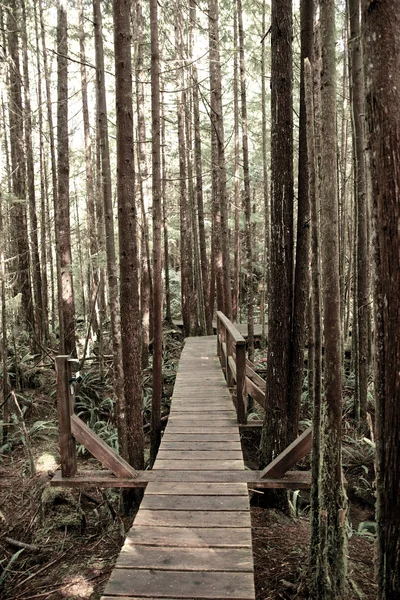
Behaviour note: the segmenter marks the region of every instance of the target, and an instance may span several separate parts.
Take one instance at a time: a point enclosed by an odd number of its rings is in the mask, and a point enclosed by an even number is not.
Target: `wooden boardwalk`
[[[154,470],[176,472],[177,482],[149,483],[133,525],[127,537],[104,593],[103,600],[137,600],[141,598],[186,599],[255,599],[250,516],[247,484],[234,482],[235,472],[244,472],[244,467],[235,410],[216,353],[216,337],[187,338],[179,365],[167,428],[163,437]]]

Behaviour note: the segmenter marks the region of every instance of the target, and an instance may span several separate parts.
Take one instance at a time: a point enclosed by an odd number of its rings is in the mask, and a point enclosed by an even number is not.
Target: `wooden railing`
[[[237,415],[238,423],[244,425],[247,421],[247,401],[246,378],[246,343],[244,338],[225,315],[221,311],[217,311],[217,353],[221,363],[222,368],[225,374],[228,387],[233,387],[236,382]]]
[[[219,310],[217,313],[217,352],[220,359],[221,365],[226,377],[228,387],[233,387],[236,383],[238,423],[242,425],[247,424],[247,396],[252,396],[264,409],[265,403],[265,382],[255,371],[254,365],[245,357],[246,347],[246,343],[244,338],[232,322]],[[260,426],[259,422],[256,426]]]
[[[136,478],[138,474],[132,467],[86,425],[74,412],[74,388],[73,365],[77,360],[65,355],[56,356],[56,377],[57,399],[59,422],[61,476],[67,478],[72,478],[77,474],[76,441],[81,444],[108,469],[118,478]]]

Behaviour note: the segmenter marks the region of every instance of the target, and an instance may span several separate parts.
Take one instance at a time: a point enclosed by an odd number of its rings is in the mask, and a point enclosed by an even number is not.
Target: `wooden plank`
[[[149,482],[162,483],[190,483],[190,489],[193,483],[204,484],[218,483],[219,484],[246,483],[251,487],[262,489],[273,488],[300,489],[309,489],[311,485],[311,474],[307,471],[290,471],[280,478],[270,478],[260,479],[260,471],[246,471],[242,470],[228,471],[172,471],[159,469],[151,471],[138,471],[137,479],[127,478],[115,478],[110,471],[94,471],[78,472],[75,477],[62,477],[61,471],[57,471],[55,475],[50,482],[52,486],[85,488],[86,487],[108,487],[112,488],[125,487],[133,488],[146,486]]]
[[[182,441],[215,442],[231,442],[229,441],[240,442],[239,432],[237,430],[221,433],[223,432],[209,432],[205,433],[201,431],[199,432],[194,432],[186,430],[178,432],[170,430],[168,427],[163,436],[162,440],[173,441]]]
[[[206,511],[232,511],[237,510],[242,511],[249,510],[249,501],[247,496],[233,496],[219,495],[215,496],[207,495],[208,496],[186,495],[182,496],[178,495],[147,494],[147,491],[140,505],[140,510],[145,509],[178,511],[183,510]],[[192,486],[186,486],[189,488]]]
[[[264,391],[257,386],[250,378],[246,377],[246,389],[248,394],[258,402],[258,404],[264,408],[265,408],[265,391]]]
[[[116,564],[116,569],[131,568],[142,568],[162,570],[210,571],[220,571],[253,572],[252,554],[249,548],[180,548],[145,546],[134,546],[128,542],[123,547]]]
[[[265,380],[256,373],[254,364],[250,361],[247,358],[246,363],[246,376],[254,382],[257,386],[259,388],[265,393],[266,388],[266,384]]]
[[[252,548],[251,532],[249,527],[240,528],[222,527],[217,528],[197,527],[173,527],[151,526],[142,526],[135,524],[128,534],[126,539],[131,543],[137,545],[180,547],[245,547]]]
[[[311,451],[312,445],[312,439],[313,435],[311,426],[299,436],[280,454],[261,472],[261,478],[270,477],[281,477],[307,454]]]
[[[165,496],[169,494],[174,495],[186,495],[207,496],[211,495],[226,496],[243,496],[248,498],[248,489],[246,484],[240,483],[222,483],[192,483],[188,486],[187,483],[149,483],[146,489],[146,497],[150,495],[156,495],[160,494]]]
[[[168,423],[168,433],[200,434],[204,433],[204,427],[192,425],[185,426],[182,424]],[[207,427],[207,431],[211,433],[227,433],[231,432],[233,436],[238,429],[230,424],[221,423],[223,424],[216,424],[212,426]]]
[[[206,442],[198,441],[184,441],[180,440],[170,441],[168,439],[164,438],[159,449],[166,450],[197,451],[241,451],[241,445],[239,441],[226,441],[222,442],[218,441],[210,441]]]
[[[189,428],[194,426],[203,428],[207,431],[211,427],[221,427],[228,426],[232,428],[232,429],[236,429],[235,423],[234,419],[221,416],[217,415],[215,417],[207,416],[204,417],[200,416],[196,417],[184,415],[185,416],[178,417],[174,415],[170,415],[168,422],[170,428],[179,427],[189,427]]]
[[[178,460],[168,459],[164,460],[162,455],[158,457],[152,471],[156,471],[164,469],[182,471],[208,471],[212,470],[217,471],[227,471],[244,469],[244,465],[242,457],[238,460],[228,459],[223,460],[219,459],[199,460]]]
[[[86,449],[106,467],[112,471],[116,476],[123,478],[128,477],[137,478],[137,473],[134,469],[100,438],[94,433],[90,429],[80,418],[73,414],[71,417],[71,429],[74,436]]]
[[[175,412],[179,412],[179,414],[183,414],[192,413],[208,414],[221,413],[227,416],[234,418],[235,416],[235,410],[234,412],[232,401],[230,401],[222,404],[219,400],[217,404],[214,400],[214,402],[210,403],[209,402],[200,404],[199,403],[179,402],[174,400],[171,405],[170,413]]]
[[[261,420],[253,420],[251,421],[250,421],[245,424],[239,424],[239,430],[242,431],[251,430],[261,430],[263,426],[263,421]]]
[[[250,515],[249,510],[243,511],[212,511],[180,510],[182,511],[140,509],[135,518],[135,525],[148,526],[177,527],[190,527],[194,528],[198,527],[217,528],[223,527],[236,528],[250,527]]]
[[[254,599],[254,586],[252,573],[197,572],[194,577],[193,572],[183,571],[166,571],[130,569],[126,569],[122,573],[118,570],[114,570],[107,585],[105,595],[115,595],[121,597],[135,595],[150,598],[192,598],[213,599],[226,598],[247,600]]]
[[[210,450],[204,451],[192,449],[188,451],[178,450],[169,450],[164,447],[160,447],[160,448],[157,460],[185,460],[190,461],[197,460],[238,460],[243,461],[242,449],[225,451],[226,450]]]

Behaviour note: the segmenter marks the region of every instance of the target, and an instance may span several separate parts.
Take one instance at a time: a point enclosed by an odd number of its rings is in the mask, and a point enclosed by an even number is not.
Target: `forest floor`
[[[99,600],[125,536],[134,519],[121,516],[118,491],[112,490],[88,489],[84,491],[50,488],[50,480],[59,463],[58,439],[54,425],[56,418],[55,399],[36,390],[31,407],[26,416],[27,425],[31,432],[32,456],[37,472],[32,478],[25,446],[20,442],[15,445],[10,453],[0,454],[0,600]],[[274,511],[252,506],[253,546],[257,600],[299,600],[307,598],[307,562],[309,546],[308,498],[306,493],[292,498],[298,516],[290,518]],[[372,535],[355,534],[360,522],[372,521],[373,511],[369,503],[349,503],[352,532],[348,549],[348,593],[345,600],[368,600],[376,597],[373,561],[374,547]],[[251,467],[256,455],[258,440],[254,437],[245,440],[244,450],[247,461]],[[80,468],[96,468],[94,459],[80,458]],[[19,424],[15,424],[14,437],[18,432]]]

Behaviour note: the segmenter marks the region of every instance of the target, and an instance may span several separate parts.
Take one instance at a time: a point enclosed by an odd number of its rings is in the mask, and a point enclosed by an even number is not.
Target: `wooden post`
[[[237,415],[238,423],[243,424],[247,424],[247,403],[246,380],[246,350],[245,341],[239,341],[236,342],[236,372],[237,404]]]
[[[235,382],[230,364],[229,359],[232,355],[232,350],[233,346],[235,343],[232,338],[230,334],[231,333],[227,331],[226,344],[226,375],[227,385],[229,388],[233,387]]]
[[[60,449],[62,477],[71,477],[75,475],[77,470],[75,442],[71,430],[71,416],[74,410],[73,403],[73,396],[71,392],[71,365],[69,361],[69,355],[61,355],[56,357],[56,387],[59,422]]]
[[[217,319],[216,317],[217,325],[217,331],[216,329],[217,337],[217,355],[221,362],[221,340],[220,335],[221,337],[221,332],[222,324],[219,316],[217,313]]]

